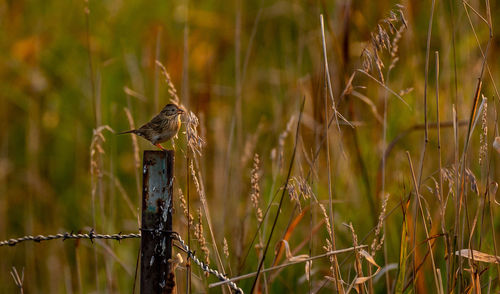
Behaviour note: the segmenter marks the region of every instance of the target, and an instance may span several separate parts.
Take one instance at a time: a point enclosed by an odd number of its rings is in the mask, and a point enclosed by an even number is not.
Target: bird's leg
[[[160,143],[158,143],[156,144],[154,145],[163,151],[165,151],[165,149]]]
[[[172,149],[175,153],[176,150],[175,147],[174,140],[170,140],[170,141],[172,145]]]

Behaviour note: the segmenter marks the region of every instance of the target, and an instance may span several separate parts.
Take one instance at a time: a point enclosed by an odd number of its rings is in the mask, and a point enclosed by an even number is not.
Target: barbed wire
[[[15,246],[22,242],[29,241],[39,242],[60,239],[66,240],[69,239],[90,239],[91,243],[95,239],[110,239],[120,241],[124,239],[141,238],[141,233],[136,233],[124,234],[120,233],[116,234],[96,234],[92,228],[89,233],[85,234],[80,233],[76,234],[72,232],[61,233],[53,235],[41,235],[33,236],[29,235],[17,238],[0,241],[0,246]],[[198,259],[178,233],[172,231],[171,235],[179,244],[180,248],[186,252],[189,258],[191,258],[202,270],[216,276],[221,281],[226,282],[237,294],[244,294],[243,290],[240,288],[225,275],[216,270],[211,268],[202,261]]]
[[[187,252],[189,258],[191,258],[202,270],[211,274],[215,276],[221,281],[226,282],[230,287],[232,289],[237,293],[240,294],[244,294],[243,290],[240,288],[233,282],[224,274],[216,270],[211,268],[206,264],[202,261],[197,258],[184,241],[177,233],[173,233],[172,235],[178,242],[180,246],[184,250]]]
[[[92,241],[95,239],[111,239],[115,240],[120,241],[124,239],[138,238],[142,237],[140,233],[136,233],[124,234],[121,233],[109,235],[110,234],[96,234],[93,229],[89,233],[85,234],[79,233],[76,234],[72,232],[61,233],[53,235],[42,235],[32,236],[30,235],[18,238],[0,241],[0,246],[14,246],[22,242],[29,241],[39,242],[59,239],[63,239],[63,241],[69,239],[89,239]]]

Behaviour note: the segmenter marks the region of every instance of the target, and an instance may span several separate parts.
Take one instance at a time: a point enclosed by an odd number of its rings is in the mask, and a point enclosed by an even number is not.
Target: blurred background
[[[356,287],[358,291],[391,293],[401,281],[407,291],[439,293],[434,272],[439,267],[444,291],[464,292],[475,287],[498,292],[498,264],[462,259],[450,264],[451,240],[459,240],[453,249],[468,248],[498,256],[498,203],[494,200],[498,169],[496,152],[491,145],[497,133],[497,88],[494,82],[498,79],[497,3],[486,1],[412,1],[153,1],[53,1],[0,1],[0,231],[0,240],[29,235],[95,230],[99,233],[138,232],[140,210],[142,150],[156,148],[144,140],[116,134],[147,122],[174,97],[157,60],[164,65],[183,105],[200,119],[197,131],[205,142],[200,156],[189,151],[183,126],[176,141],[174,228],[186,239],[187,218],[181,205],[190,184],[190,210],[199,229],[192,241],[193,248],[215,268],[222,270],[217,255],[229,277],[256,271],[275,216],[295,145],[297,149],[290,181],[264,267],[287,262],[287,257],[277,254],[280,239],[287,240],[293,254],[319,255],[335,238],[337,250],[354,245],[352,232],[345,224],[352,223],[359,244],[366,244],[384,273]],[[140,240],[132,239],[120,241],[53,241],[0,247],[0,291],[8,294],[18,291],[10,273],[12,267],[24,272],[23,289],[28,293],[132,293]],[[307,275],[303,265],[292,266],[260,280],[259,293],[327,293],[337,288],[331,269],[336,263],[326,258],[314,261]],[[468,132],[467,126],[483,64],[483,51],[488,55],[481,93],[487,99],[482,108],[467,150],[466,172],[457,171]],[[361,274],[354,264],[354,254],[344,254],[337,260],[346,291],[357,276],[374,274],[378,268],[363,258]],[[193,293],[220,292],[221,288],[207,288],[216,278],[207,276],[193,266]],[[424,203],[423,218],[416,206],[413,179],[406,153],[408,149]],[[334,119],[325,137],[325,127],[335,113],[331,103],[353,127],[340,118]],[[184,291],[185,268],[177,269],[179,291]],[[441,118],[441,149],[437,149],[437,109]],[[249,294],[253,279],[246,279],[238,283]],[[300,123],[300,136],[295,136],[302,100],[305,104]],[[331,86],[327,84],[323,48],[326,52]],[[436,50],[439,54],[439,85],[436,84]],[[320,15],[324,17],[325,49],[321,31]],[[433,263],[428,251],[429,235],[433,243]],[[428,121],[428,144],[424,141],[425,117]],[[457,211],[460,195],[468,196]],[[334,239],[328,226],[330,221],[334,226]],[[441,100],[436,107],[436,86]],[[413,280],[416,259],[418,278]],[[463,177],[466,188],[457,184]]]

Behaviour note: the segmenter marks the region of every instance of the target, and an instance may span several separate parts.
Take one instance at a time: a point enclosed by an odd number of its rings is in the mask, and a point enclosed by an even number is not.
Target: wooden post
[[[170,150],[166,151],[154,151],[146,150],[143,155],[143,187],[142,210],[141,265],[141,294],[156,293],[172,293],[175,286],[175,281],[169,261],[172,256],[172,240],[170,232],[172,231],[172,209],[174,152]]]

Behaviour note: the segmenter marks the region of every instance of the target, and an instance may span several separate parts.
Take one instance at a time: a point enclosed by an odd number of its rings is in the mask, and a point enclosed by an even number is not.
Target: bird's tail
[[[133,133],[136,134],[137,132],[138,131],[134,129],[132,130],[131,130],[123,132],[118,133],[118,135],[123,134]]]

